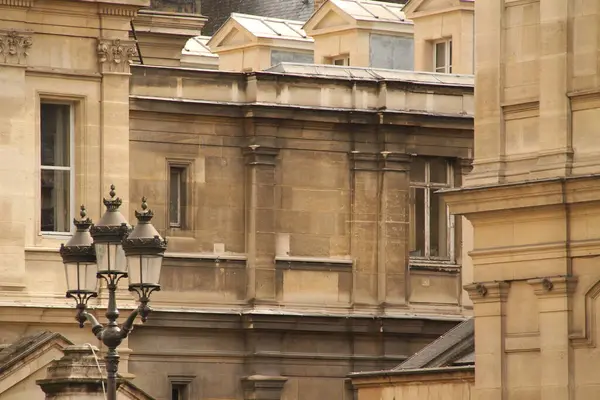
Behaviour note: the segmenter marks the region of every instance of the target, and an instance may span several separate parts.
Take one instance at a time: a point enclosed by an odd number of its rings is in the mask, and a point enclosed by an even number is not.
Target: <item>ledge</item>
[[[217,260],[232,261],[247,261],[247,255],[222,254],[208,253],[194,253],[172,252],[166,252],[164,256],[165,258],[186,259],[195,259],[217,261]]]
[[[331,264],[346,265],[353,265],[353,260],[348,258],[331,258],[309,257],[283,256],[275,256],[275,262],[301,263]]]

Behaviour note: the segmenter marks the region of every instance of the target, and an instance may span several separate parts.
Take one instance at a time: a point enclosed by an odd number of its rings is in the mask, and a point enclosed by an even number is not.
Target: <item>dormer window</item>
[[[330,57],[327,63],[332,65],[343,66],[349,66],[350,64],[350,59],[348,55],[339,55],[341,56]]]
[[[433,50],[434,68],[434,72],[443,73],[452,73],[452,39],[445,39],[445,40],[434,42]]]

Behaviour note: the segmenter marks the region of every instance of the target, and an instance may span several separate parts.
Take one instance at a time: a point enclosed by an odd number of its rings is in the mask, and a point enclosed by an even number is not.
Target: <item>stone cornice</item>
[[[556,205],[595,201],[600,201],[600,175],[595,174],[586,176],[544,179],[505,184],[495,184],[443,190],[443,196],[453,214],[465,215],[475,213]]]
[[[33,5],[33,0],[0,0],[0,6],[16,7],[29,8]]]
[[[275,166],[277,156],[279,153],[279,149],[275,148],[258,145],[250,145],[242,150],[245,157],[246,165],[260,165]]]
[[[99,7],[98,11],[100,15],[106,15],[111,16],[132,18],[136,17],[139,7],[107,4],[103,4]]]

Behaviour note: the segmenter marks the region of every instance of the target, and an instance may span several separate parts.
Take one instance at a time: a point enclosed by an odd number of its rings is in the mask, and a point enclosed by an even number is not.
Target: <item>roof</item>
[[[302,21],[286,20],[282,19],[258,16],[236,13],[232,13],[230,18],[237,22],[252,34],[257,37],[309,41],[314,41],[305,32],[302,28],[304,23]]]
[[[327,65],[291,63],[284,62],[267,69],[267,71],[281,73],[318,77],[340,78],[351,79],[362,79],[385,80],[447,85],[471,87],[474,85],[474,77],[470,75],[447,74],[428,72],[405,71],[399,70],[371,68],[365,67],[354,67]]]
[[[56,340],[63,343],[63,345],[68,345],[72,344],[70,341],[58,333],[54,333],[49,331],[45,331],[29,336],[20,338],[15,342],[5,347],[0,350],[0,374],[4,374],[10,368],[24,359],[29,355],[34,353],[35,351],[51,341]]]
[[[401,23],[408,22],[404,13],[403,10],[404,5],[400,4],[381,2],[382,1],[360,0],[328,0],[332,3],[353,18],[357,20],[366,21],[400,22]]]
[[[436,340],[393,369],[394,371],[407,370],[461,366],[474,365],[474,319],[470,318],[453,328]]]
[[[209,57],[218,58],[218,55],[211,52],[210,48],[207,45],[207,43],[210,39],[210,37],[204,36],[197,36],[189,39],[186,43],[182,52],[184,54],[192,55]]]

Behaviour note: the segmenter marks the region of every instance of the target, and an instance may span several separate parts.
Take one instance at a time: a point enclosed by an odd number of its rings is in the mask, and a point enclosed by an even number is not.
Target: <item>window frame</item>
[[[446,189],[454,187],[454,165],[451,159],[443,157],[436,157],[418,156],[423,159],[425,164],[424,177],[424,182],[417,182],[412,180],[412,174],[409,174],[409,190],[415,188],[424,189],[424,208],[425,212],[424,219],[424,256],[416,256],[410,255],[410,238],[412,231],[412,226],[409,227],[408,246],[410,262],[414,264],[431,262],[455,265],[456,261],[455,234],[456,236],[455,216],[450,213],[447,205],[445,205],[446,215],[446,235],[447,257],[431,256],[431,196],[436,190]],[[446,183],[431,182],[431,159],[443,159],[446,163]],[[413,207],[411,195],[409,197],[409,208]],[[409,214],[409,224],[413,223],[410,219],[411,210]]]
[[[192,397],[192,387],[191,382],[194,380],[195,376],[182,375],[178,375],[174,376],[168,375],[170,393],[169,397],[172,398],[173,390],[175,387],[179,387],[183,389],[182,398],[181,400],[190,400]]]
[[[433,72],[440,73],[451,74],[453,69],[453,64],[452,60],[453,52],[453,43],[452,38],[444,38],[444,39],[433,41]],[[445,48],[444,62],[442,67],[437,67],[437,45],[443,44]],[[443,68],[443,72],[438,70]]]
[[[327,59],[329,65],[344,67],[346,67],[350,66],[350,55],[348,54],[340,54],[340,55],[329,57]],[[344,63],[342,64],[338,64],[334,63],[337,61],[341,61]]]
[[[166,190],[167,196],[166,213],[166,226],[172,233],[180,231],[193,230],[193,219],[190,214],[190,210],[193,200],[193,194],[191,190],[193,182],[193,160],[173,159],[167,159],[166,174]],[[180,178],[179,217],[179,224],[171,224],[171,169],[180,169],[182,173]],[[183,188],[180,183],[184,184]]]
[[[74,233],[75,227],[71,222],[73,219],[76,211],[75,202],[76,198],[75,193],[75,168],[76,162],[75,158],[76,150],[75,136],[77,106],[76,101],[48,96],[41,96],[38,102],[39,110],[38,119],[39,127],[37,140],[39,144],[37,151],[38,157],[38,191],[39,195],[37,201],[38,214],[37,223],[39,235],[43,236],[58,237],[70,236]],[[42,163],[42,126],[41,122],[42,114],[41,112],[42,104],[47,104],[64,105],[69,106],[69,133],[68,137],[69,143],[69,167],[53,166],[44,166]],[[43,170],[56,171],[69,171],[69,214],[68,220],[69,231],[43,231],[41,226],[42,210],[42,195],[40,186],[42,173]]]

